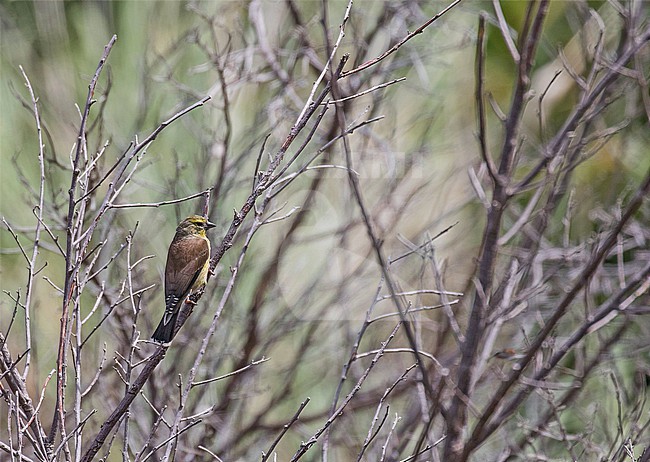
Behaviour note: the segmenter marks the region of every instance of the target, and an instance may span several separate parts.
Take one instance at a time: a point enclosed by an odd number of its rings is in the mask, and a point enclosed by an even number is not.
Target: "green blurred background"
[[[267,40],[294,81],[289,91],[275,77],[264,60],[249,13],[251,2],[109,1],[103,2],[5,1],[0,4],[0,211],[27,248],[34,224],[32,190],[38,190],[37,138],[28,95],[18,66],[22,66],[34,87],[45,128],[47,165],[46,200],[52,223],[64,224],[70,161],[89,82],[103,49],[113,34],[119,36],[97,90],[103,121],[92,128],[90,148],[98,150],[108,141],[103,167],[110,166],[136,136],[141,139],[166,118],[207,94],[213,100],[166,129],[147,151],[136,175],[125,189],[119,202],[153,202],[184,197],[214,185],[227,136],[229,163],[223,191],[210,213],[219,226],[212,241],[216,243],[250,189],[256,157],[268,133],[267,151],[273,152],[283,141],[317,77],[304,56],[294,61],[291,53],[302,46],[285,2],[261,2]],[[386,66],[386,79],[408,78],[348,107],[348,123],[374,114],[385,117],[351,141],[362,185],[388,254],[394,257],[408,251],[405,240],[418,244],[449,226],[457,224],[436,242],[436,256],[443,262],[447,290],[465,291],[481,237],[484,212],[468,180],[468,169],[479,165],[474,96],[474,61],[477,18],[480,10],[492,11],[491,2],[467,0],[410,42]],[[281,312],[306,324],[287,333],[286,342],[258,352],[279,360],[293,352],[309,322],[320,321],[333,340],[321,349],[310,350],[310,362],[327,357],[327,367],[318,368],[323,379],[335,380],[351,336],[337,325],[362,319],[378,284],[378,274],[360,223],[343,239],[336,233],[359,214],[350,204],[345,172],[328,172],[304,223],[278,270],[277,286],[266,301],[272,313],[259,329],[262,333]],[[613,121],[630,117],[630,125],[577,170],[573,181],[575,212],[570,238],[578,243],[592,235],[600,223],[591,211],[611,206],[637,183],[650,164],[650,138],[646,121],[619,99],[609,114]],[[141,283],[161,285],[165,251],[179,218],[200,211],[200,200],[173,206],[112,210],[110,225],[97,233],[115,248],[138,221],[133,260],[153,254],[137,271]],[[607,43],[614,43],[621,24],[614,9],[605,2],[552,2],[535,65],[533,91],[540,95],[560,65],[557,49],[562,49],[570,63],[584,73],[586,52],[575,41],[588,27],[581,22],[580,8],[593,7],[608,25]],[[369,56],[376,55],[447,4],[443,2],[411,2],[407,14],[396,12],[407,3],[356,0],[342,52],[350,52],[353,63],[362,55],[358,45],[383,15],[390,15],[363,51]],[[268,226],[254,243],[216,339],[223,359],[221,373],[227,372],[243,348],[238,342],[264,269],[287,232],[286,225]],[[48,241],[38,260],[48,264],[36,280],[34,306],[34,371],[30,378],[31,392],[37,392],[54,363],[61,296],[43,277],[61,287],[65,268]],[[507,109],[513,84],[514,65],[498,29],[490,24],[487,37],[486,88],[503,110]],[[13,293],[25,284],[25,261],[7,228],[0,233],[0,289]],[[545,111],[547,131],[556,130],[576,102],[579,91],[565,72],[548,93]],[[334,388],[305,372],[279,408],[278,420],[287,415],[306,394],[312,395],[315,409],[327,408]],[[312,0],[296,2],[307,27],[303,30],[323,61],[327,58],[319,18],[322,3]],[[309,173],[276,199],[276,206],[297,207],[309,193],[314,173]],[[146,336],[162,312],[162,292],[150,291],[138,325]],[[397,266],[404,289],[420,288],[423,268],[407,261]],[[530,105],[523,120],[531,151],[545,141],[537,128],[536,104]],[[228,100],[232,131],[228,135],[217,62],[228,51],[234,56],[221,71],[229,85]],[[518,30],[525,14],[526,1],[502,2],[507,23]],[[232,252],[224,259],[209,305],[214,307],[237,253]],[[347,1],[329,1],[329,34],[334,39]],[[271,374],[256,381],[260,398],[286,386]],[[498,119],[490,114],[490,148],[497,153],[501,142]],[[0,297],[0,327],[5,328],[12,314],[13,300]],[[119,348],[119,342],[106,331],[93,347]],[[562,216],[553,217],[554,239],[562,240]],[[338,297],[328,298],[343,279],[354,279]],[[328,160],[337,166],[345,163],[341,150],[333,150]],[[120,281],[121,266],[106,276],[109,284]],[[216,62],[207,58],[206,47],[215,52]],[[321,132],[316,139],[322,144],[330,139]],[[381,83],[381,79],[365,82],[366,86]],[[384,338],[386,328],[372,338]]]

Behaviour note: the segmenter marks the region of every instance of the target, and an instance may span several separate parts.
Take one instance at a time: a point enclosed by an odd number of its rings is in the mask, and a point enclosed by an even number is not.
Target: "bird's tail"
[[[152,336],[152,339],[157,342],[164,344],[171,342],[174,334],[174,330],[176,323],[178,312],[176,312],[168,319],[166,324],[165,321],[168,316],[163,316],[158,326]]]

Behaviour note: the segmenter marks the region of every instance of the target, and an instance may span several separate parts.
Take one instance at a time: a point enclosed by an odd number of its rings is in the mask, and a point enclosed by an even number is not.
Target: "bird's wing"
[[[170,246],[168,254],[165,275],[165,298],[167,307],[167,311],[174,311],[176,306],[186,297],[202,270],[210,255],[210,250],[209,243],[206,238],[190,236],[174,242]]]

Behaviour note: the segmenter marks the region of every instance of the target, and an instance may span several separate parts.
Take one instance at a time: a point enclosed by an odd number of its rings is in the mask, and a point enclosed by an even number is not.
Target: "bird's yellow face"
[[[176,230],[177,236],[198,235],[202,237],[206,237],[206,230],[216,226],[212,223],[208,221],[204,216],[194,215],[187,218],[181,222],[178,226]]]

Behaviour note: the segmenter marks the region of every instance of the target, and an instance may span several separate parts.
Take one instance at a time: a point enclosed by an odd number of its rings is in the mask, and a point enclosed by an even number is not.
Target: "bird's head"
[[[206,230],[215,227],[216,225],[208,221],[205,217],[197,215],[193,215],[181,221],[176,230],[177,235],[181,236],[192,235],[206,236]]]

